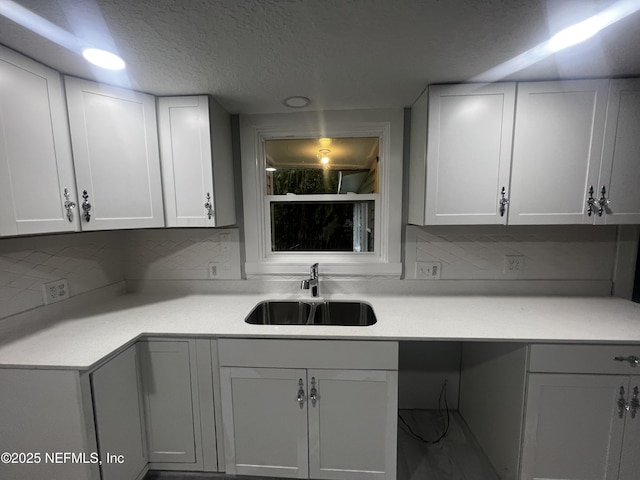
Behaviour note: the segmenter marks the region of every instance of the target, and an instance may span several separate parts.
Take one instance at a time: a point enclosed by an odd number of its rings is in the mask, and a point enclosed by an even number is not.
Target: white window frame
[[[308,274],[310,264],[319,262],[322,276],[381,276],[399,278],[402,272],[400,257],[400,239],[402,195],[402,110],[344,111],[240,116],[240,125],[245,233],[245,272],[248,278],[260,278],[271,275],[281,276]],[[379,192],[375,194],[347,194],[299,195],[292,197],[281,195],[266,195],[265,170],[266,166],[265,141],[275,139],[301,139],[322,137],[336,138],[355,137],[376,137],[380,139],[379,154]],[[375,200],[374,252],[271,252],[271,239],[270,206],[272,201],[356,201]]]

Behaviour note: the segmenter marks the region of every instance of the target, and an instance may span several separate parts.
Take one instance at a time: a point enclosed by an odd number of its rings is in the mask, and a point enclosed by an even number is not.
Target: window
[[[247,278],[259,278],[263,275],[307,275],[311,264],[320,263],[322,276],[344,275],[349,276],[384,276],[399,278],[402,270],[400,259],[400,241],[402,198],[402,168],[403,110],[354,111],[302,112],[282,114],[240,116],[240,141],[242,168],[245,251],[245,270]]]
[[[270,252],[304,251],[309,252],[340,252],[367,253],[375,251],[375,220],[376,204],[379,199],[378,188],[379,137],[352,138],[286,139],[265,140],[265,190],[267,214],[270,227]]]

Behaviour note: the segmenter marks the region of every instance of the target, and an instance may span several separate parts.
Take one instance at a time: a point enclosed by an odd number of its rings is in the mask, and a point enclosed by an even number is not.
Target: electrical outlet
[[[417,279],[440,279],[441,273],[441,262],[416,262],[415,266]]]
[[[55,281],[42,284],[45,304],[50,304],[54,303],[70,298],[70,294],[67,279],[60,279]]]
[[[525,263],[525,257],[522,255],[504,255],[503,273],[513,278],[517,277],[521,277],[524,273]]]
[[[218,276],[218,263],[212,262],[210,263],[209,264],[209,277],[210,279],[215,278]]]

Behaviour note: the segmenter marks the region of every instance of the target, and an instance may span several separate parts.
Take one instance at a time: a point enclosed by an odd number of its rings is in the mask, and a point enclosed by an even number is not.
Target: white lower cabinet
[[[199,339],[149,339],[136,343],[140,359],[141,379],[149,465],[149,469],[170,470],[213,471],[217,470],[217,459],[212,377],[212,369],[209,340]]]
[[[397,372],[373,370],[309,370],[307,374],[309,399],[307,404],[309,427],[309,477],[333,479],[376,479],[395,478],[395,464],[396,437],[395,432],[397,417]],[[389,471],[393,465],[394,471]]]
[[[521,480],[547,479],[560,480],[584,479],[603,480],[628,480],[640,478],[640,462],[637,458],[640,427],[640,374],[633,375],[640,352],[640,346],[620,346],[532,345],[530,351],[528,382],[521,464]]]
[[[640,347],[631,345],[538,345],[478,344],[463,348],[460,412],[503,480],[634,480],[640,478],[640,462],[638,451],[640,436],[640,376],[633,367],[640,356]]]
[[[553,374],[529,374],[522,461],[522,479],[588,479],[609,480],[638,478],[638,469],[633,476],[620,476],[621,466],[620,460],[626,427],[625,420],[629,422],[627,426],[633,428],[631,416],[626,411],[630,381],[629,377],[612,375]],[[635,377],[635,384],[638,385],[640,377]]]
[[[396,479],[397,360],[397,342],[338,342],[222,339],[220,343],[221,389],[226,471],[231,474],[324,479]],[[360,343],[369,344],[372,349],[368,353],[366,346],[358,345],[350,358],[351,347]],[[362,367],[371,359],[375,369],[369,370]],[[334,368],[339,364],[358,368]],[[312,368],[315,364],[332,368]],[[286,367],[287,363],[304,368]]]
[[[98,446],[102,463],[100,467],[102,480],[136,480],[146,469],[147,463],[142,402],[140,394],[137,358],[135,346],[131,346],[92,373],[93,406]]]
[[[197,383],[192,381],[192,360],[188,341],[141,341],[137,345],[141,360],[141,371],[146,423],[149,458],[149,462],[196,463],[196,442],[199,446],[199,418],[199,408]]]

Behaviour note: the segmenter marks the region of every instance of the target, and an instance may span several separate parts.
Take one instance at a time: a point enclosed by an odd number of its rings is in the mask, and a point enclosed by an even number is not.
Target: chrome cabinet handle
[[[76,203],[70,200],[70,194],[67,188],[65,188],[63,194],[65,198],[64,207],[66,211],[66,216],[69,222],[73,222],[73,208],[77,207],[76,206]]]
[[[297,397],[297,401],[299,405],[299,406],[302,410],[304,403],[304,395],[305,397],[304,388],[304,384],[302,379],[300,377],[298,384],[299,390],[298,388]]]
[[[499,205],[500,205],[499,209],[501,218],[503,216],[504,216],[506,209],[506,205],[508,205],[510,201],[506,196],[506,190],[504,186],[503,186],[500,193],[501,197],[499,200]]]
[[[206,202],[204,205],[208,219],[211,219],[214,213],[213,206],[211,199],[211,197],[209,191],[206,195]]]
[[[312,407],[315,407],[318,399],[318,392],[316,386],[316,381],[315,377],[312,377],[311,381],[311,385],[310,396]]]
[[[631,355],[626,357],[620,356],[613,357],[615,361],[625,362],[625,361],[629,363],[632,367],[637,367],[640,363],[640,357],[638,357],[634,355]]]
[[[89,196],[86,190],[84,190],[82,196],[84,200],[82,204],[83,214],[84,218],[86,222],[90,222],[91,216],[90,212],[92,207],[88,200]]]
[[[586,205],[587,203],[587,210],[588,216],[592,215],[595,209],[596,201],[594,197],[593,198],[594,190],[593,186],[592,184],[589,188],[587,200]]]
[[[603,184],[601,191],[601,195],[598,201],[599,208],[598,209],[598,215],[601,216],[610,203],[610,201],[606,196],[606,188]]]
[[[640,408],[640,404],[639,395],[640,394],[638,386],[635,386],[633,390],[633,396],[629,403],[628,407],[632,419],[635,418],[635,417],[637,413]]]
[[[629,407],[625,399],[625,391],[623,387],[624,386],[621,386],[619,392],[619,397],[616,403],[617,405],[617,411],[619,418],[623,418],[625,412]]]

